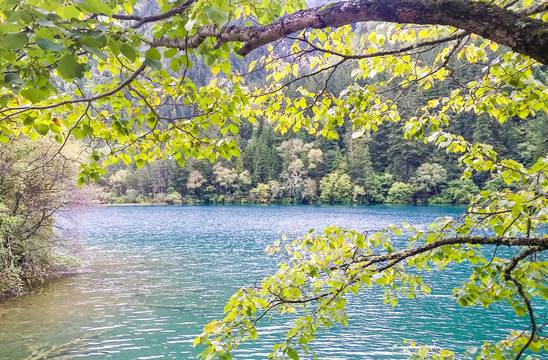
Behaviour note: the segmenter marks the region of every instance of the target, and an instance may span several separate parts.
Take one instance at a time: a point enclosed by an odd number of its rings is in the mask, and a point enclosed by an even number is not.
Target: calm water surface
[[[192,347],[193,340],[210,320],[221,317],[224,305],[236,289],[256,282],[274,270],[277,259],[266,255],[265,248],[282,235],[304,234],[310,228],[322,229],[329,225],[344,226],[360,230],[376,229],[401,222],[425,226],[439,216],[457,216],[463,212],[463,207],[405,207],[221,206],[184,206],[179,207],[115,207],[74,209],[70,217],[78,233],[88,271],[44,286],[31,295],[0,305],[0,359],[193,359],[200,350]],[[404,300],[395,308],[383,304],[380,293],[370,289],[358,298],[349,298],[350,326],[333,328],[320,335],[314,346],[320,359],[405,359],[401,353],[404,338],[461,351],[484,340],[504,337],[509,328],[525,320],[509,315],[505,304],[492,309],[475,308],[462,309],[450,298],[451,288],[462,281],[465,269],[456,268],[451,274],[427,276],[434,295],[413,300]],[[274,343],[287,328],[287,324],[275,320],[260,327],[258,341],[238,349],[234,355],[235,359],[266,359]]]

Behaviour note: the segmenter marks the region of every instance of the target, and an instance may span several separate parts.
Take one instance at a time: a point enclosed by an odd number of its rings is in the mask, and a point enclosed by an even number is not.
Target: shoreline
[[[176,205],[171,205],[167,203],[122,203],[120,204],[101,204],[98,206],[104,206],[108,207],[112,206],[116,207],[133,206],[180,206],[180,204]]]
[[[30,284],[25,284],[21,290],[16,293],[10,292],[0,293],[0,304],[18,299],[33,294],[36,290],[41,288],[47,286],[52,283],[67,278],[83,274],[92,271],[87,268],[83,266],[75,265],[77,266],[56,270],[52,270],[47,274],[44,275],[41,279],[37,279]]]
[[[455,204],[451,203],[443,204],[408,204],[386,203],[364,204],[359,204],[351,203],[347,204],[333,203],[316,203],[312,204],[296,203],[287,204],[279,203],[271,203],[267,204],[257,203],[249,203],[245,204],[235,203],[231,203],[227,204],[223,203],[215,203],[179,204],[157,203],[132,203],[110,204],[82,204],[85,206],[112,207],[128,207],[151,206],[195,206],[208,205],[221,206],[244,205],[276,206],[280,205],[287,206],[415,206],[419,207],[426,206],[430,206],[434,207],[439,206],[452,206],[465,207],[469,204]]]

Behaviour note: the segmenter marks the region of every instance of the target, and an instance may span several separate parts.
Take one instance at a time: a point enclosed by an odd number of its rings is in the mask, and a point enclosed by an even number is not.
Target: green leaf
[[[112,17],[112,11],[111,7],[107,4],[99,0],[84,0],[84,3],[79,3],[78,5],[85,10],[97,14],[103,14]]]
[[[522,317],[526,315],[526,309],[522,306],[516,306],[514,309],[515,313],[520,317]]]
[[[208,67],[209,67],[213,66],[218,59],[218,57],[214,54],[210,53],[206,53],[204,57],[205,62]]]
[[[291,359],[295,360],[299,360],[300,358],[296,350],[292,349],[289,349],[287,353],[287,354]]]
[[[73,18],[76,19],[80,17],[81,11],[76,8],[76,7],[72,5],[69,5],[62,7],[57,13],[63,18],[68,20]]]
[[[231,68],[231,66],[229,62],[227,61],[223,62],[220,65],[221,70],[226,74],[228,74],[230,72]]]
[[[161,56],[160,52],[155,48],[151,48],[145,52],[145,58],[148,59],[161,60],[162,57]]]
[[[129,15],[131,15],[133,12],[133,6],[127,1],[123,3],[123,7],[125,12]]]
[[[228,127],[229,131],[234,134],[237,134],[239,131],[239,127],[234,124],[229,124]]]
[[[0,95],[0,106],[3,107],[7,106],[8,102],[14,98],[15,97],[11,94]]]
[[[127,43],[125,43],[121,45],[120,50],[124,56],[133,62],[139,56],[139,52],[133,47]]]
[[[175,58],[171,60],[170,65],[171,69],[175,72],[177,72],[181,69],[182,65],[182,63],[180,59],[179,58]]]
[[[4,75],[4,82],[9,83],[22,83],[22,80],[19,74],[15,73],[8,73]]]
[[[169,58],[173,57],[177,54],[178,50],[179,49],[173,48],[169,49],[164,51],[164,57]]]
[[[80,139],[84,139],[86,137],[86,133],[80,128],[76,128],[71,131],[73,132],[71,132],[74,137],[79,140]]]
[[[258,334],[255,328],[251,328],[250,330],[249,328],[250,337],[253,341],[254,340],[258,337]]]
[[[66,48],[63,44],[59,44],[47,39],[43,38],[36,38],[36,44],[42,49],[48,51],[61,52],[65,50]]]
[[[50,127],[51,131],[57,134],[61,133],[62,129],[62,128],[54,123],[53,123],[49,125],[51,126]]]
[[[151,116],[147,118],[147,124],[150,128],[154,128],[156,126],[157,122],[157,118],[155,116]]]
[[[36,127],[36,129],[40,135],[46,135],[50,129],[51,128],[47,125],[43,124],[38,124]]]
[[[232,155],[237,157],[240,156],[241,152],[239,148],[235,146],[230,148],[229,149],[229,150]]]
[[[96,48],[85,45],[84,45],[81,47],[89,53],[92,54],[101,59],[104,61],[108,60],[107,59],[107,55],[97,49]]]
[[[137,159],[136,161],[135,159],[136,166],[140,169],[145,165],[146,161],[142,159]]]
[[[20,95],[31,101],[32,103],[36,103],[41,101],[47,98],[47,93],[40,89],[32,88],[26,88],[28,89],[23,89],[20,91]]]
[[[85,69],[84,69],[83,65],[78,62],[71,54],[65,54],[59,61],[57,65],[57,69],[62,77],[67,80],[72,80],[75,78],[81,78],[83,75]]]
[[[181,149],[182,152],[186,158],[189,158],[191,155],[191,149],[187,146],[182,146]]]
[[[215,23],[220,27],[221,27],[227,23],[229,19],[229,17],[228,13],[218,8],[213,7],[209,7],[204,10],[204,13],[207,15],[208,19]]]
[[[494,226],[493,229],[498,236],[499,234],[499,236],[503,234],[505,230],[504,226],[503,226],[499,224],[498,224]]]
[[[144,63],[145,65],[157,70],[161,70],[162,69],[162,65],[160,61],[159,60],[151,59],[145,59]]]
[[[16,50],[21,48],[27,44],[29,40],[28,35],[24,32],[19,32],[17,33],[8,33],[3,36],[2,41],[1,43],[3,47],[9,50]]]

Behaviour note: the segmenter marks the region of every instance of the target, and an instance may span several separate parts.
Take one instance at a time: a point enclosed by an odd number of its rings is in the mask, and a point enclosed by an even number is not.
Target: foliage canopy
[[[285,339],[274,348],[271,357],[296,359],[312,351],[309,344],[319,328],[347,322],[344,297],[374,284],[385,289],[387,302],[397,302],[397,294],[415,295],[430,289],[412,269],[444,268],[450,262],[469,262],[475,265],[469,281],[453,292],[461,306],[507,301],[518,315],[530,318],[530,329],[515,329],[508,338],[482,345],[470,358],[521,358],[525,351],[547,351],[548,345],[531,302],[548,300],[546,249],[548,240],[542,229],[548,220],[548,159],[545,154],[529,166],[499,156],[488,144],[475,143],[447,131],[452,119],[468,114],[483,115],[500,122],[517,117],[525,120],[535,116],[546,116],[548,105],[546,66],[548,62],[548,2],[532,0],[483,2],[468,0],[364,0],[344,1],[306,9],[304,1],[260,0],[239,1],[201,0],[143,2],[120,0],[0,0],[0,141],[8,144],[13,136],[27,136],[35,140],[50,133],[61,146],[74,139],[86,139],[93,148],[89,162],[80,167],[79,184],[99,179],[106,166],[120,161],[141,167],[147,162],[172,156],[183,166],[188,157],[214,159],[236,157],[240,152],[232,135],[237,134],[243,121],[272,120],[281,132],[302,130],[332,139],[338,136],[335,128],[351,120],[355,138],[376,130],[385,122],[401,122],[402,99],[414,92],[441,88],[443,95],[429,98],[404,121],[404,137],[422,139],[458,156],[465,180],[476,172],[496,173],[515,190],[483,191],[471,200],[467,213],[458,219],[441,219],[426,230],[409,227],[394,227],[366,235],[350,230],[330,228],[321,233],[311,233],[284,246],[289,257],[274,276],[265,279],[260,287],[238,291],[227,304],[225,319],[210,324],[196,341],[207,347],[202,357],[228,359],[233,348],[248,338],[257,338],[256,323],[272,310],[300,314]],[[212,73],[208,83],[191,75],[203,60]],[[342,77],[350,83],[341,93],[331,93],[329,83]],[[391,239],[403,231],[410,240],[405,248],[396,248]],[[267,76],[263,84],[255,88],[245,84],[255,74]],[[419,355],[451,359],[449,350],[434,354],[424,347]],[[252,60],[246,70],[234,56],[251,54]],[[515,248],[507,257],[496,252],[499,247]],[[269,45],[260,59],[251,51]],[[474,80],[461,83],[464,72]],[[197,175],[191,182],[197,186],[202,181]]]

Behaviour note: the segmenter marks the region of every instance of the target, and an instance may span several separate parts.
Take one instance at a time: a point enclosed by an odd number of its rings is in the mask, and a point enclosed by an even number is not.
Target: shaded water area
[[[281,259],[267,256],[264,249],[282,235],[303,234],[311,228],[321,229],[331,224],[363,231],[405,222],[423,227],[439,216],[459,216],[465,209],[457,207],[397,207],[381,206],[359,207],[281,206],[178,206],[174,207],[118,207],[73,209],[71,216],[84,249],[85,272],[48,284],[30,295],[0,305],[0,359],[71,359],[75,358],[112,359],[192,359],[201,349],[192,348],[193,340],[210,320],[223,317],[223,307],[234,291],[243,286],[252,285],[275,270],[275,264]],[[403,339],[464,351],[469,345],[480,345],[483,340],[502,339],[517,322],[525,328],[525,318],[516,318],[505,304],[490,308],[460,308],[451,297],[451,289],[464,279],[467,269],[454,266],[454,271],[427,275],[434,295],[412,300],[406,299],[394,308],[383,303],[380,291],[368,290],[359,297],[348,297],[350,326],[330,328],[313,345],[320,359],[405,359],[402,353]],[[235,359],[266,359],[275,341],[281,338],[288,325],[275,319],[260,326],[259,340],[239,348],[234,354]]]

